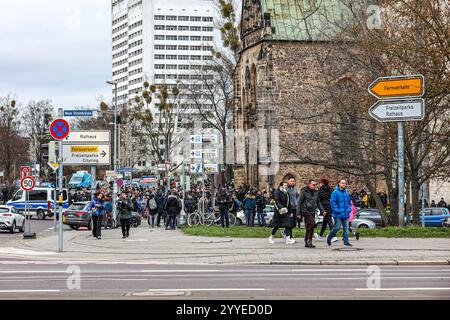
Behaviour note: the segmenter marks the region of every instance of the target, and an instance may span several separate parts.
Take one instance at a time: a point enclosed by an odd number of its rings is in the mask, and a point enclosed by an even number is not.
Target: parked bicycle
[[[206,211],[204,214],[200,211],[197,210],[195,211],[189,215],[188,221],[188,225],[190,226],[199,225],[205,225],[210,226],[214,224],[215,225],[220,225],[220,217],[218,212],[212,211]],[[229,220],[230,226],[235,226],[237,220],[235,215],[233,214],[229,214]]]

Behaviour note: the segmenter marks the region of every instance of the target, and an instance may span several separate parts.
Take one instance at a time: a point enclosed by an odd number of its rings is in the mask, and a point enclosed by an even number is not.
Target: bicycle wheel
[[[196,213],[193,213],[189,215],[188,221],[188,225],[191,226],[199,225],[201,221],[201,219],[200,215]]]
[[[237,221],[236,216],[233,214],[229,214],[229,222],[230,226],[235,226]]]
[[[209,226],[213,225],[216,219],[216,217],[214,213],[213,212],[209,212],[205,214],[204,220],[204,224],[208,226]]]

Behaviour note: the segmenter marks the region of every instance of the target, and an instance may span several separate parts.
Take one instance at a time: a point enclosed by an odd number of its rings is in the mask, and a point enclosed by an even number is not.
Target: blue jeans
[[[328,239],[332,240],[331,239],[336,236],[337,232],[339,232],[342,224],[344,232],[343,237],[344,241],[344,245],[348,245],[349,243],[349,238],[348,240],[349,232],[349,220],[348,218],[346,219],[335,219],[335,223],[333,228],[328,236]]]
[[[254,225],[254,211],[252,210],[245,210],[246,224],[246,226],[251,227],[255,226]]]
[[[220,213],[220,219],[222,227],[225,227],[225,225],[228,229],[229,225],[229,214],[228,210],[221,210]]]
[[[172,215],[168,215],[166,222],[166,227],[171,228],[175,228],[177,225],[177,220],[176,222],[177,217]]]
[[[258,221],[258,225],[261,227],[265,227],[266,225],[265,219],[264,216],[264,212],[262,211],[260,212],[258,212],[257,215]]]

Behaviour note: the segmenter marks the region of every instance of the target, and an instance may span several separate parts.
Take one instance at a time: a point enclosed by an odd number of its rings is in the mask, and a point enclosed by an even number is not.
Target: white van
[[[54,214],[52,213],[54,206],[54,188],[48,187],[36,187],[35,189],[29,192],[28,201],[29,199],[28,207],[31,216],[36,215],[38,219],[44,220],[47,216],[51,216]],[[14,207],[20,211],[25,211],[26,196],[24,190],[18,190],[14,195],[11,200],[7,202],[7,205]],[[63,208],[68,208],[68,193],[67,189],[63,189]]]

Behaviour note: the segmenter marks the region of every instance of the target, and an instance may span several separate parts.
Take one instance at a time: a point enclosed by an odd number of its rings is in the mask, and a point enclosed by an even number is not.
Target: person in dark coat
[[[285,231],[281,233],[285,239],[285,244],[292,244],[296,243],[290,238],[290,230],[292,226],[290,206],[290,201],[288,191],[288,186],[287,182],[281,182],[278,188],[274,193],[275,206],[275,210],[273,218],[273,225],[274,227],[271,234],[269,238],[269,243],[274,245],[274,236],[279,229],[284,227]]]
[[[218,195],[216,199],[216,204],[218,205],[220,213],[220,218],[222,227],[225,228],[225,225],[228,229],[229,225],[229,211],[231,204],[232,206],[233,201],[227,192],[226,189],[222,189]]]
[[[120,220],[123,238],[124,239],[129,237],[129,230],[130,232],[132,214],[133,204],[131,200],[128,197],[126,193],[122,193],[121,197],[117,204],[118,208],[118,215]]]
[[[157,202],[153,193],[150,193],[147,199],[146,200],[146,213],[148,221],[149,227],[150,225],[153,229],[154,228],[157,221],[158,213],[158,206]]]
[[[180,202],[175,193],[169,193],[165,206],[165,212],[167,213],[166,230],[175,230],[177,217],[181,212],[182,206]]]
[[[265,227],[266,225],[264,214],[264,210],[266,206],[266,200],[261,191],[258,191],[256,197],[256,210],[257,214],[258,224],[260,227]]]
[[[320,201],[319,194],[317,190],[317,182],[311,179],[306,187],[301,190],[297,206],[297,212],[300,212],[302,216],[305,220],[306,229],[305,242],[305,247],[310,248],[316,248],[312,243],[313,234],[315,225],[315,218],[316,210],[319,209],[321,213],[324,213],[324,209]]]
[[[322,226],[321,230],[319,234],[315,234],[316,240],[321,240],[328,225],[330,232],[333,228],[332,211],[330,201],[333,190],[329,185],[329,181],[325,178],[320,180],[322,185],[319,189],[319,198],[323,208],[324,209]]]
[[[164,218],[166,221],[166,214],[165,209],[166,199],[162,192],[159,190],[158,190],[155,196],[155,199],[157,203],[158,209],[158,215],[156,224],[158,228],[159,226],[160,228],[161,218]]]

